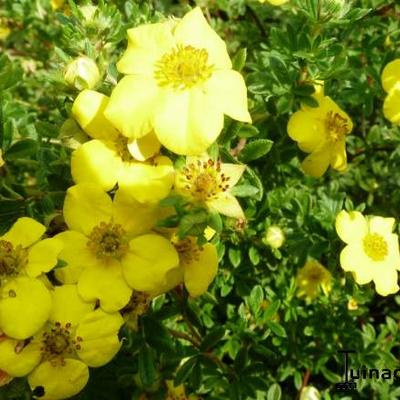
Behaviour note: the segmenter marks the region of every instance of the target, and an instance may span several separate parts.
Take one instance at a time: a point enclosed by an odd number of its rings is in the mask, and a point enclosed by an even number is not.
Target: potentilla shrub
[[[104,2],[3,0],[0,19],[0,400],[38,399],[115,400],[186,399],[237,400],[396,399],[400,396],[399,327],[399,292],[400,142],[400,6],[393,1],[367,0],[200,0],[193,2],[116,0]]]

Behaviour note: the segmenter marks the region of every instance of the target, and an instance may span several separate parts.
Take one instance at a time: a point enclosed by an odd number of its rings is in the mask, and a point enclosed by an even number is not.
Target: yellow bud
[[[91,59],[85,56],[81,56],[73,60],[67,67],[64,76],[65,81],[72,86],[79,90],[90,89],[94,88],[100,79],[100,73],[98,68],[95,62]]]
[[[319,392],[315,387],[311,386],[305,386],[302,390],[300,396],[300,400],[320,400],[321,398],[321,396]]]
[[[8,37],[11,32],[11,30],[6,26],[1,26],[0,24],[0,40],[4,40]]]
[[[270,226],[267,230],[266,232],[265,241],[269,246],[275,249],[276,249],[280,248],[283,244],[285,240],[285,237],[283,232],[279,226]]]
[[[356,300],[354,298],[350,298],[348,302],[347,307],[349,311],[353,311],[358,309],[358,304]]]

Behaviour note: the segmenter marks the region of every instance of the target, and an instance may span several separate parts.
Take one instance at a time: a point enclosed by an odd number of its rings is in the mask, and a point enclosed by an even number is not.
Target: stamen
[[[178,253],[181,265],[186,266],[184,265],[189,265],[195,261],[199,261],[201,252],[203,249],[197,245],[196,241],[192,238],[188,237],[182,240],[173,242],[174,246]]]
[[[198,49],[189,45],[187,46],[179,45],[170,53],[165,55],[156,63],[154,76],[159,86],[169,86],[176,90],[183,90],[188,89],[207,80],[212,76],[213,66],[208,64],[208,52],[204,49]]]
[[[332,111],[329,111],[325,120],[325,126],[327,133],[328,131],[329,138],[332,142],[336,142],[342,139],[349,132],[349,128],[347,119],[343,117],[339,114]]]
[[[363,245],[365,253],[374,261],[383,261],[388,254],[388,245],[385,239],[380,235],[376,233],[369,233],[364,237],[363,241]]]
[[[22,248],[23,247],[19,245],[14,247],[12,243],[8,241],[4,240],[0,240],[0,281],[8,277],[18,275],[19,271],[27,264],[28,260],[27,256],[28,254],[27,250]]]
[[[221,163],[210,159],[202,163],[199,159],[196,163],[192,163],[183,168],[181,178],[184,187],[188,190],[195,201],[202,202],[215,198],[219,193],[227,191],[230,186],[228,182],[231,179],[221,172]]]
[[[118,154],[124,162],[131,162],[135,160],[129,151],[128,146],[128,138],[122,135],[118,135],[114,142],[115,147]]]
[[[92,252],[100,259],[115,258],[120,259],[128,250],[128,240],[125,231],[120,224],[109,223],[101,222],[98,226],[94,227],[89,236],[89,240],[86,244]]]

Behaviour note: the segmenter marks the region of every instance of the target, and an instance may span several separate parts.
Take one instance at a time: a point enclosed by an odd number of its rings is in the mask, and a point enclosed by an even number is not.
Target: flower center
[[[221,173],[221,166],[220,162],[215,162],[210,159],[207,161],[202,162],[198,159],[197,163],[192,163],[186,166],[183,170],[183,177],[185,188],[190,192],[194,199],[200,202],[204,202],[213,198],[220,192],[224,192],[230,188],[228,182],[230,178]]]
[[[74,355],[75,351],[81,348],[80,342],[82,341],[82,337],[78,337],[74,340],[71,333],[71,323],[67,323],[63,326],[57,321],[52,327],[48,329],[43,333],[41,351],[43,360],[49,360],[53,363],[60,361],[63,366],[64,362],[64,357],[67,355]]]
[[[173,242],[175,248],[178,253],[181,265],[189,265],[195,261],[198,261],[200,257],[200,252],[203,250],[197,244],[193,238],[187,237],[187,238]]]
[[[386,240],[380,235],[376,233],[369,233],[364,237],[363,242],[364,251],[372,260],[377,261],[383,261],[388,254],[388,246]]]
[[[126,231],[122,228],[120,224],[109,223],[101,222],[98,226],[94,227],[89,236],[89,240],[87,245],[91,251],[95,254],[97,258],[103,259],[112,258],[120,258],[128,251],[128,240],[126,236]]]
[[[176,49],[169,53],[162,56],[162,58],[155,64],[155,79],[160,87],[169,86],[176,90],[182,90],[191,88],[196,85],[205,81],[211,77],[213,69],[213,66],[208,64],[208,52],[204,49],[198,49],[189,45],[188,46],[178,45]]]
[[[124,135],[118,135],[114,142],[115,147],[118,154],[124,162],[129,162],[134,161],[134,159],[129,151],[128,146],[128,138],[123,136]]]
[[[27,255],[28,255],[27,251],[20,246],[14,247],[12,243],[8,241],[4,240],[0,240],[0,279],[8,277],[17,275],[19,271],[28,261]]]
[[[332,111],[329,111],[325,120],[325,127],[328,133],[330,141],[334,143],[342,139],[349,132],[349,128],[347,119],[343,117],[339,114]]]

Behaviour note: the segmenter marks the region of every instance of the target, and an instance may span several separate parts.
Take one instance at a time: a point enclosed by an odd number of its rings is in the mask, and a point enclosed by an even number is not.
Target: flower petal
[[[82,361],[69,358],[64,360],[64,364],[58,363],[53,363],[49,361],[42,362],[28,377],[28,381],[31,388],[33,390],[37,387],[43,387],[44,391],[44,395],[39,398],[43,400],[60,400],[69,398],[77,394],[84,388],[88,381],[89,377],[89,369]]]
[[[329,145],[326,145],[321,148],[314,151],[308,156],[304,159],[301,165],[305,173],[315,178],[319,178],[325,173],[328,168],[331,161],[331,153]]]
[[[223,113],[216,108],[211,97],[205,94],[199,89],[193,89],[180,92],[176,92],[164,90],[154,114],[154,129],[159,140],[165,147],[176,154],[187,155],[198,155],[204,152],[218,137],[223,127]]]
[[[192,297],[196,297],[201,295],[207,291],[208,287],[215,277],[217,273],[218,265],[218,258],[217,251],[214,245],[208,243],[203,246],[198,258],[194,258],[189,264],[183,266],[184,270],[184,280],[186,288]]]
[[[16,221],[8,232],[0,238],[0,240],[10,241],[14,246],[20,245],[24,248],[28,247],[39,240],[46,230],[45,226],[31,218],[25,217],[21,217]]]
[[[7,338],[0,341],[0,369],[13,377],[22,377],[30,373],[40,362],[42,355],[40,349],[40,344],[37,342],[32,342],[25,346],[20,351],[21,344],[18,340]]]
[[[59,259],[67,263],[67,265],[63,267],[55,269],[54,273],[57,279],[64,284],[76,283],[78,280],[82,270],[88,266],[96,264],[97,261],[94,255],[93,256],[87,245],[88,239],[82,233],[74,231],[66,231],[56,235],[56,238],[63,243],[63,249],[59,255]]]
[[[157,165],[152,165],[141,163],[133,163],[125,164],[119,177],[119,187],[124,191],[130,194],[133,198],[141,203],[157,203],[164,198],[170,193],[174,180],[174,169],[171,161],[169,159],[169,163],[164,163]]]
[[[124,321],[119,313],[106,313],[100,309],[87,313],[79,325],[76,332],[76,337],[81,337],[80,348],[77,352],[78,356],[90,367],[99,367],[109,362],[116,354],[119,350],[121,346],[118,336],[118,332]]]
[[[179,44],[190,45],[199,49],[206,49],[208,53],[209,63],[218,69],[232,69],[232,64],[227,51],[226,44],[210,26],[206,20],[200,8],[196,7],[185,15],[175,28],[174,33],[174,37]]]
[[[213,199],[207,201],[207,206],[211,209],[221,214],[234,218],[245,219],[245,216],[242,208],[240,204],[236,198],[228,192],[222,192]]]
[[[86,302],[78,295],[77,285],[63,285],[55,287],[52,293],[52,307],[49,318],[50,322],[58,322],[62,325],[69,323],[75,326],[82,320],[87,313],[93,311],[96,302]]]
[[[342,251],[340,255],[340,263],[342,268],[347,272],[354,272],[354,278],[358,284],[364,284],[369,283],[372,279],[374,275],[374,267],[371,262],[365,254],[362,248],[359,244],[352,244],[345,247]]]
[[[132,293],[122,274],[120,263],[119,261],[110,259],[108,263],[99,261],[97,265],[93,266],[88,266],[82,273],[78,282],[78,290],[81,297],[86,301],[92,301],[99,300],[101,308],[107,312],[113,312],[121,309],[128,304]]]
[[[105,139],[111,140],[117,136],[118,132],[115,128],[104,116],[104,111],[109,101],[108,97],[98,92],[90,90],[83,90],[76,98],[72,107],[72,115],[84,131],[90,136],[95,139]]]
[[[153,117],[155,105],[158,101],[158,88],[154,80],[144,76],[128,75],[123,78],[114,89],[111,95],[109,103],[105,111],[105,115],[112,124],[125,136],[129,138],[136,139],[146,135],[152,130],[151,122]]]
[[[360,241],[368,232],[368,226],[367,222],[365,218],[360,212],[356,211],[347,212],[343,209],[336,217],[335,227],[338,234],[341,239],[346,243],[350,243],[354,241]]]
[[[398,283],[397,285],[398,279],[398,273],[396,269],[390,268],[381,268],[378,272],[374,274],[373,280],[375,284],[376,292],[382,296],[386,296],[398,292],[399,288]]]
[[[25,277],[18,277],[1,286],[0,291],[0,329],[8,336],[17,339],[25,339],[35,334],[44,324],[47,320],[51,309],[51,297],[49,291],[42,282],[36,279]]]
[[[221,163],[221,173],[225,175],[225,176],[229,178],[228,182],[227,182],[230,188],[231,188],[236,185],[242,176],[246,168],[246,165],[234,164],[225,163]]]
[[[305,152],[312,152],[321,146],[325,140],[324,128],[322,125],[321,121],[323,117],[319,107],[315,109],[300,110],[296,112],[290,117],[287,128],[287,131],[290,138],[298,142],[300,149]]]
[[[385,91],[388,92],[400,81],[400,59],[395,59],[387,64],[384,68],[381,75],[382,85]]]
[[[386,119],[395,124],[400,124],[400,82],[392,88],[386,97],[384,101],[383,108],[383,112]]]
[[[43,273],[49,272],[57,263],[57,259],[63,247],[62,242],[54,238],[45,239],[36,243],[30,248],[28,258],[28,262],[25,268],[28,276],[32,277],[36,277]]]
[[[143,204],[134,199],[129,191],[118,189],[114,197],[113,206],[113,210],[114,222],[122,225],[124,229],[131,237],[148,232],[152,229],[160,217],[161,211],[158,204]]]
[[[98,140],[92,140],[85,143],[73,152],[71,158],[71,173],[75,183],[94,183],[99,185],[105,191],[111,190],[117,182],[118,174],[122,167],[122,160],[114,151],[103,142]]]
[[[165,281],[157,287],[157,290],[153,291],[150,292],[150,296],[153,298],[168,292],[184,281],[184,271],[183,267],[179,266],[170,270],[166,273]]]
[[[205,85],[208,95],[215,101],[215,107],[220,109],[225,114],[234,119],[239,121],[251,123],[251,117],[248,111],[247,94],[247,90],[245,82],[241,74],[236,71],[230,70],[224,70],[222,71],[215,71]]]
[[[65,220],[70,229],[83,233],[86,235],[90,234],[93,228],[103,222],[108,222],[112,216],[112,199],[103,191],[101,187],[95,184],[82,183],[71,187],[68,189],[63,208]]]
[[[160,150],[161,144],[158,139],[153,130],[151,132],[140,138],[132,141],[128,143],[128,149],[130,153],[136,160],[141,161],[145,161],[150,158],[156,155]]]
[[[166,276],[168,271],[178,266],[179,262],[179,257],[174,247],[170,241],[159,235],[153,234],[147,234],[131,240],[130,245],[130,252],[123,258],[122,263],[123,273],[126,280],[131,287],[135,290],[149,292],[156,291],[165,284]]]
[[[378,216],[374,216],[368,219],[368,221],[369,231],[378,233],[384,236],[387,235],[391,234],[393,230],[395,222],[395,218],[386,218]]]
[[[330,164],[332,168],[340,172],[344,172],[347,168],[347,162],[346,145],[345,140],[340,140],[332,146],[332,150]]]
[[[146,24],[128,30],[128,47],[122,57],[117,64],[118,71],[124,74],[131,74],[138,75],[153,76],[155,65],[162,57],[166,53],[172,49],[174,44],[174,39],[172,35],[172,29],[175,23],[171,21],[162,23]]]

